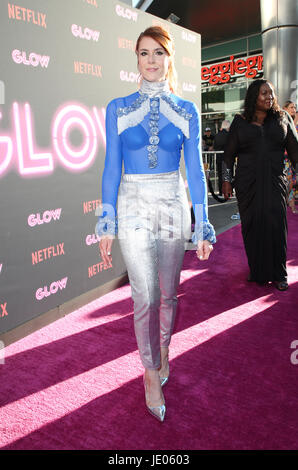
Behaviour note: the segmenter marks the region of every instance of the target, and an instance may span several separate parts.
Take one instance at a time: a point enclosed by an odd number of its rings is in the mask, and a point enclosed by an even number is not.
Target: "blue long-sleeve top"
[[[125,174],[151,174],[175,171],[179,169],[182,147],[184,147],[184,155],[187,180],[196,220],[193,242],[197,242],[199,238],[209,240],[212,244],[216,241],[214,229],[208,220],[208,202],[205,176],[200,147],[200,122],[197,108],[192,102],[186,101],[173,94],[169,94],[152,98],[138,92],[125,97],[113,99],[108,105],[106,112],[106,152],[105,165],[102,180],[102,213],[96,227],[96,231],[99,236],[106,234],[116,234],[116,206],[123,165]]]

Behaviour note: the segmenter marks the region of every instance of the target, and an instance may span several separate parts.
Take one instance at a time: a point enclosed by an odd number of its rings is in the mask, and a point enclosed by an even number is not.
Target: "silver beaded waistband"
[[[180,175],[180,171],[178,170],[174,170],[176,171],[160,173],[152,174],[123,174],[122,179],[123,182],[131,182],[148,181],[152,182],[152,183],[160,181],[169,180],[176,180],[178,179]]]

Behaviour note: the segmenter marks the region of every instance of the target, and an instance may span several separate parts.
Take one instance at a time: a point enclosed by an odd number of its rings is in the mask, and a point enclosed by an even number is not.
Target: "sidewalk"
[[[232,220],[230,217],[238,212],[238,208],[236,198],[232,197],[229,201],[223,203],[217,202],[209,193],[208,198],[208,213],[210,222],[213,224],[217,235],[237,225],[242,221],[238,220]]]
[[[232,220],[230,217],[238,212],[238,208],[236,198],[232,197],[229,201],[222,203],[217,201],[208,193],[208,212],[209,220],[213,225],[217,236],[222,233],[235,226],[242,222],[239,220]],[[192,243],[187,243],[187,250],[193,250],[197,247]]]

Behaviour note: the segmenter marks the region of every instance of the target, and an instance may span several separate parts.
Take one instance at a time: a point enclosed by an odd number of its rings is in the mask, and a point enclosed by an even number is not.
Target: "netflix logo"
[[[192,67],[190,68],[196,69],[197,67],[197,61],[194,59],[187,57],[182,57],[182,65],[188,67]]]
[[[100,78],[102,78],[102,66],[97,64],[86,63],[84,62],[74,61],[74,73],[79,74],[91,75]]]
[[[118,37],[118,48],[121,49],[128,49],[134,52],[135,50],[135,41],[129,39]]]
[[[88,278],[94,277],[96,275],[104,270],[105,270],[109,269],[113,267],[112,264],[105,266],[104,267],[104,262],[101,262],[88,267]]]
[[[0,318],[2,318],[6,316],[8,316],[7,307],[7,302],[3,303],[1,303],[0,306]]]
[[[32,23],[38,26],[45,28],[47,28],[46,19],[46,14],[38,12],[35,11],[27,8],[12,4],[8,3],[8,18],[11,19],[22,21],[29,23]]]
[[[98,7],[97,0],[83,0],[83,2],[88,4],[97,8]]]
[[[63,255],[65,254],[64,249],[64,242],[62,242],[54,246],[50,246],[46,248],[33,252],[32,253],[32,265],[38,264],[39,263],[50,259],[54,257]]]
[[[101,200],[97,199],[98,200],[94,200],[83,202],[83,213],[86,214],[95,211],[101,204]]]

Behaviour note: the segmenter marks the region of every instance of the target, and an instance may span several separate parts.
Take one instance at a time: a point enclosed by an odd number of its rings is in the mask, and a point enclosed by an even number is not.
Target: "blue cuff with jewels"
[[[108,204],[103,204],[102,210],[102,214],[99,216],[98,221],[95,227],[95,233],[100,237],[109,235],[114,237],[118,232],[118,227],[117,218],[115,214],[115,210],[112,205]]]
[[[99,237],[108,236],[108,235],[113,237],[117,234],[118,230],[117,221],[116,219],[113,220],[106,217],[100,216],[95,228],[95,232]]]
[[[192,242],[197,245],[198,241],[201,241],[208,240],[211,244],[215,244],[216,242],[216,236],[215,231],[213,225],[208,222],[204,222],[198,225],[195,226],[195,231],[192,237]]]

